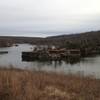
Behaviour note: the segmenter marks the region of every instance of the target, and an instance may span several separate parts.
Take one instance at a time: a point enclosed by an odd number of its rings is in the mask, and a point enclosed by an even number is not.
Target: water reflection
[[[75,60],[77,61],[74,60],[74,63],[72,59],[71,62],[69,61],[47,61],[49,62],[45,61],[44,62],[42,61],[36,61],[32,62],[22,61],[21,54],[22,51],[32,51],[33,46],[34,47],[33,45],[23,44],[18,44],[20,45],[16,47],[16,46],[11,47],[7,48],[0,48],[0,51],[8,51],[8,54],[6,54],[0,55],[0,66],[7,66],[11,65],[16,67],[19,68],[24,69],[35,70],[50,71],[55,72],[68,74],[70,73],[74,74],[78,74],[86,76],[89,75],[94,76],[98,78],[100,78],[100,56],[93,57],[89,57],[82,59],[79,61]]]

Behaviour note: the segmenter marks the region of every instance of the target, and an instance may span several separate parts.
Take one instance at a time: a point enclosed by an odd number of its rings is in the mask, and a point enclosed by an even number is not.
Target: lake
[[[18,46],[8,47],[4,48],[0,48],[0,51],[8,51],[8,54],[0,54],[0,66],[6,67],[10,67],[8,66],[11,65],[17,68],[25,69],[34,70],[43,71],[47,71],[47,72],[49,71],[61,73],[69,74],[69,73],[82,75],[87,76],[94,76],[96,78],[100,78],[100,56],[92,57],[88,57],[83,59],[79,62],[72,64],[64,62],[65,61],[59,62],[40,62],[36,61],[32,62],[28,62],[22,61],[21,54],[22,51],[32,51],[32,48],[34,48],[34,46],[27,44],[18,44]]]

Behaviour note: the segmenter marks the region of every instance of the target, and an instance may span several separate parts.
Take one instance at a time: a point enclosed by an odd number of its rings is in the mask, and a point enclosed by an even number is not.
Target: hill
[[[66,44],[74,44],[80,46],[78,45],[83,46],[99,46],[100,44],[100,31],[91,31],[93,32],[88,32],[84,33],[76,34],[65,35],[55,36],[43,38],[41,37],[42,38],[34,37],[20,37],[8,36],[4,37],[6,36],[0,36],[0,44],[1,42],[5,42],[9,43],[7,42],[14,43],[24,43],[39,44],[54,45],[62,46],[66,46]]]

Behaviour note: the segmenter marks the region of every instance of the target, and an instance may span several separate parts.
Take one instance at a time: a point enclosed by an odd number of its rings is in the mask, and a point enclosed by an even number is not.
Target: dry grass
[[[100,100],[100,80],[93,79],[89,78],[85,78],[68,75],[60,75],[52,73],[53,74],[42,72],[34,72],[22,70],[12,69],[9,70],[5,69],[1,69],[0,72],[0,100]]]

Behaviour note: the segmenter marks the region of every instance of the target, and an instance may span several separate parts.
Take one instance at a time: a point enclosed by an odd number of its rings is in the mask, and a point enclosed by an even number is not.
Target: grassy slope
[[[54,74],[53,72],[52,74],[41,72],[34,72],[18,70],[14,70],[1,69],[0,72],[0,100],[100,100],[100,80],[99,80],[88,78],[77,77],[69,75],[69,76]]]

